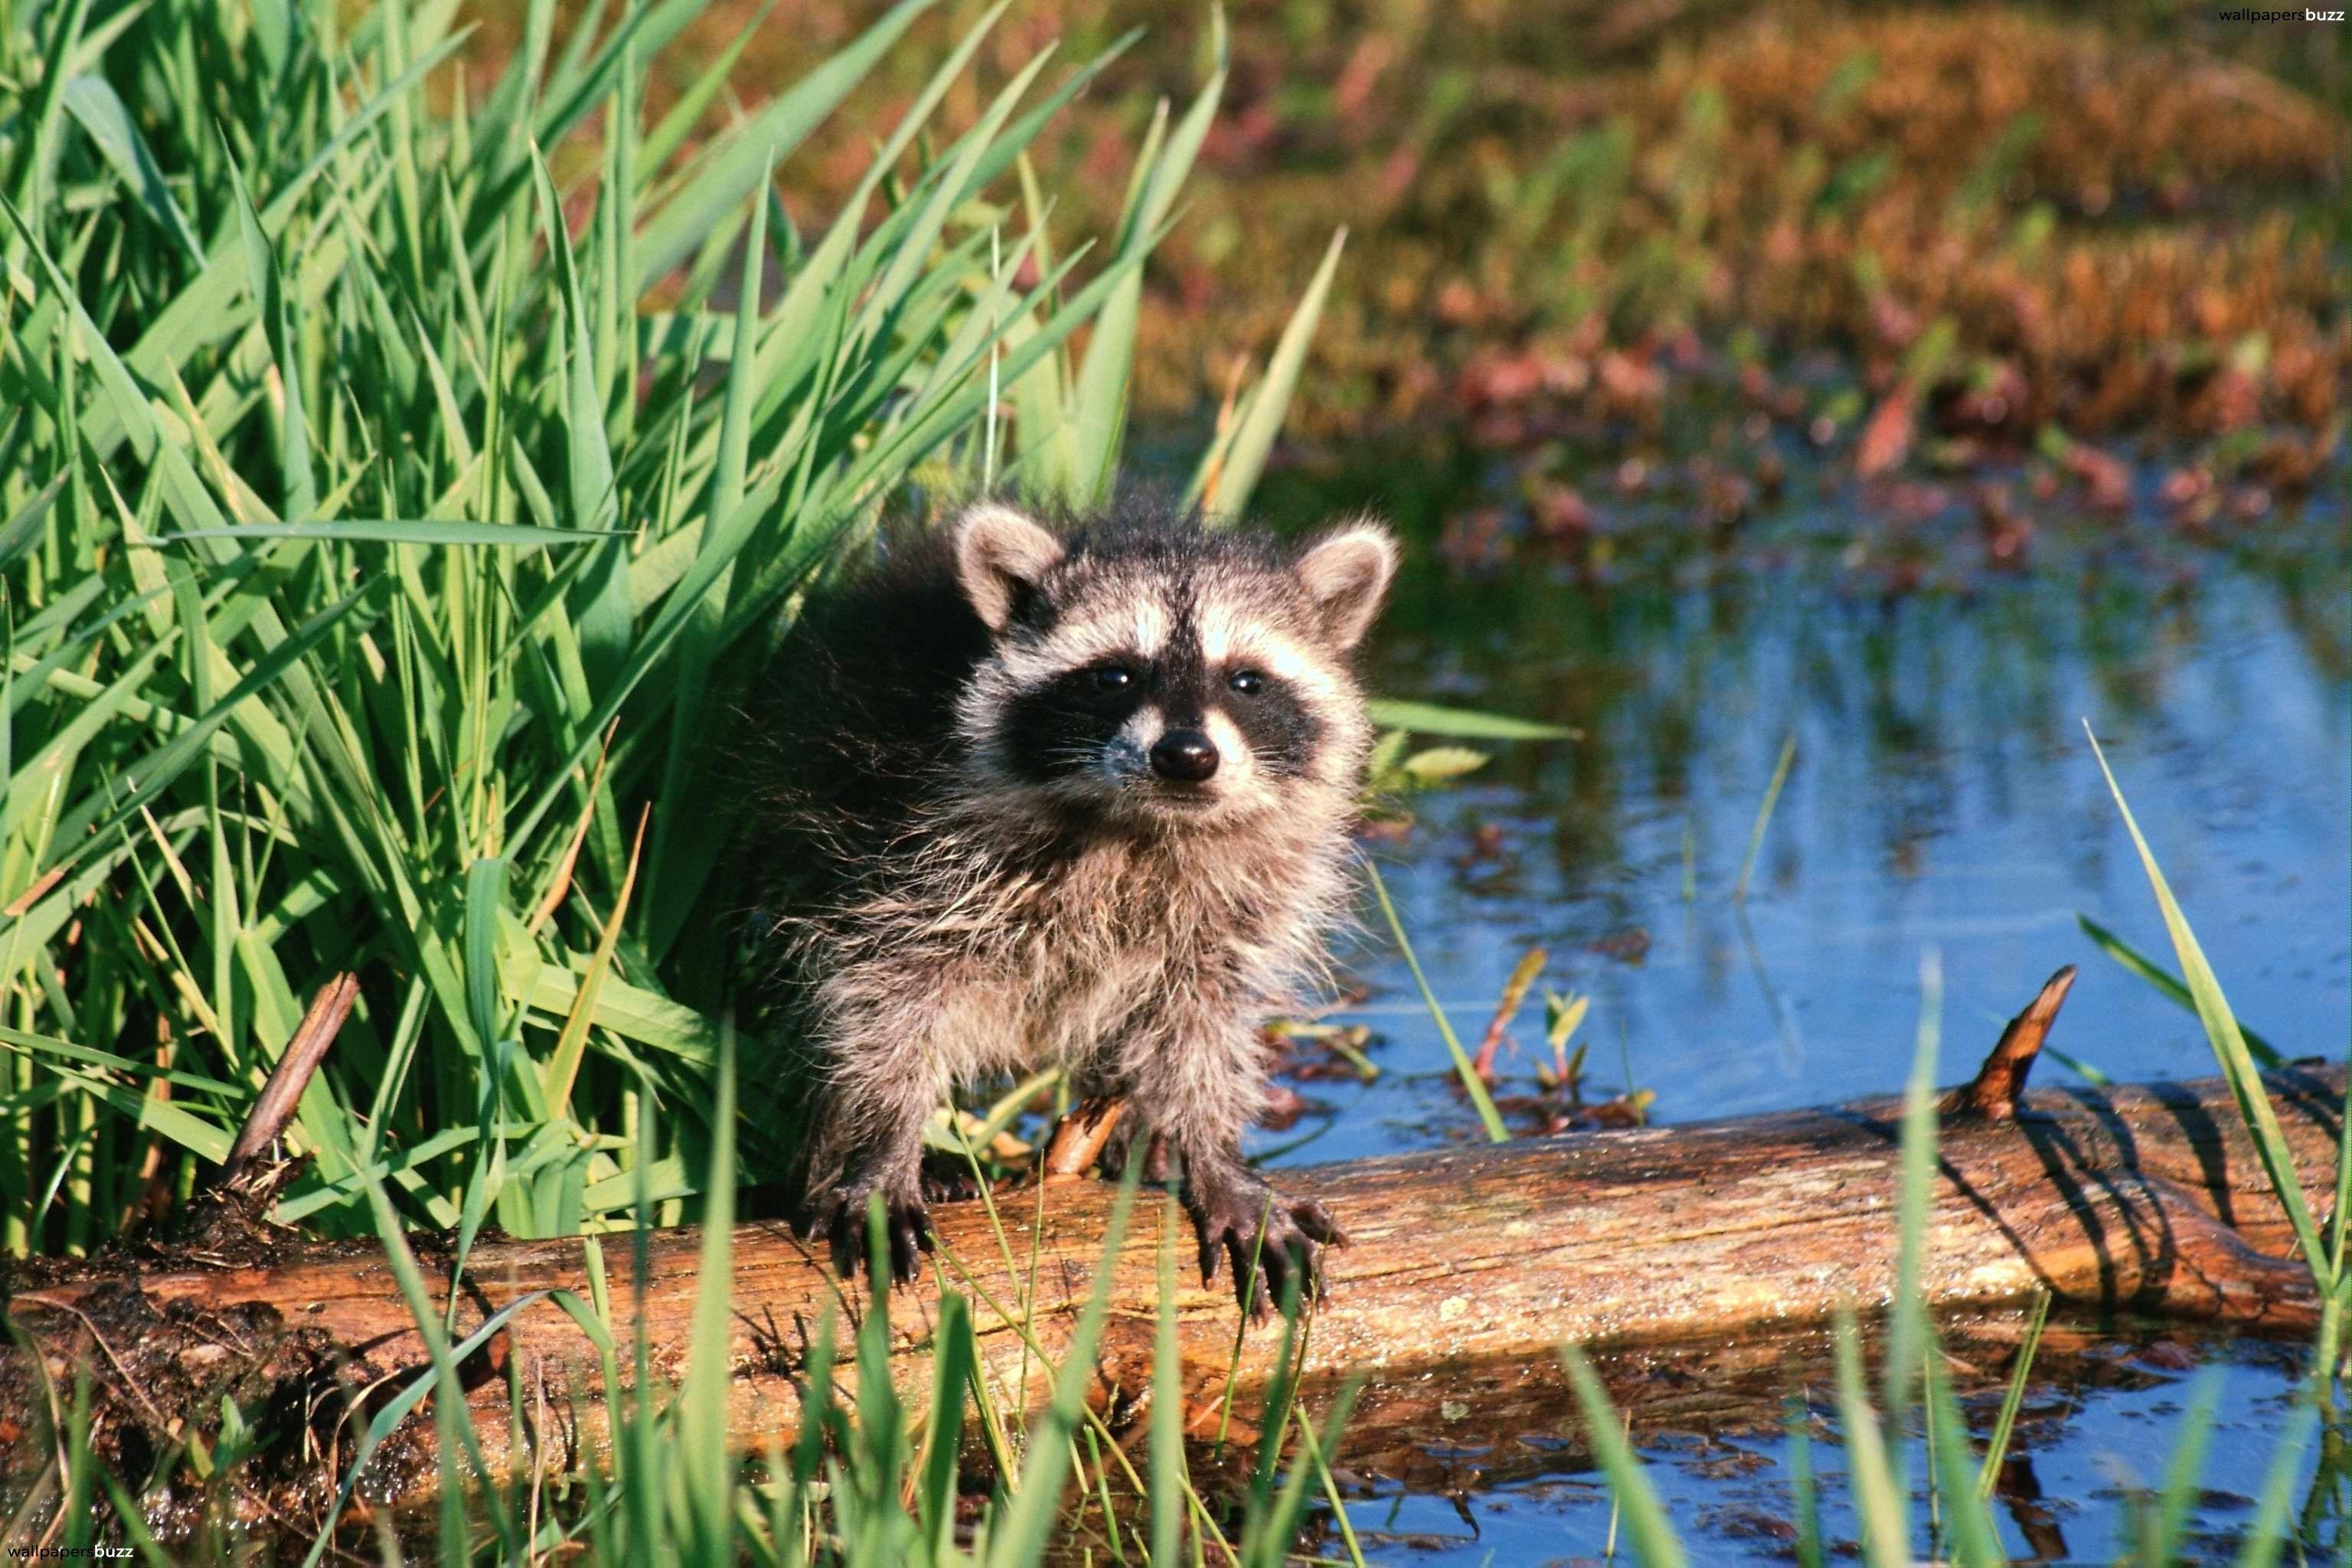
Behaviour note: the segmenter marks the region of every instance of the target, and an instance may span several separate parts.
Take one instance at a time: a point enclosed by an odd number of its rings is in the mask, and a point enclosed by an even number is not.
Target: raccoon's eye
[[[1124,689],[1132,683],[1133,673],[1124,667],[1116,665],[1098,666],[1093,672],[1095,682],[1098,689],[1108,691]]]
[[[1264,689],[1265,679],[1261,673],[1253,669],[1243,669],[1234,672],[1228,677],[1227,683],[1230,689],[1240,696],[1256,696]]]

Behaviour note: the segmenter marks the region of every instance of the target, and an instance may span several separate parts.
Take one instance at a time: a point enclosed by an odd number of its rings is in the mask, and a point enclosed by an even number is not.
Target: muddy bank
[[[2094,21],[1988,6],[1932,13],[1787,2],[1759,15],[1708,4],[1620,11],[1465,5],[1255,9],[1234,14],[1229,77],[1179,225],[1152,261],[1135,389],[1141,412],[1169,416],[1216,406],[1241,357],[1264,359],[1329,235],[1347,226],[1349,249],[1293,410],[1292,434],[1314,438],[1468,417],[1493,440],[1524,439],[1564,407],[1611,417],[1635,441],[1697,377],[1760,364],[1776,378],[1810,350],[1836,356],[1834,384],[1798,384],[1802,425],[1849,395],[1958,405],[1973,434],[2014,440],[2055,424],[2079,438],[2149,429],[2198,441],[2325,427],[2340,405],[2349,364],[2340,206],[2348,142],[2330,70],[2251,30],[2116,16]],[[1072,193],[1050,219],[1057,251],[1116,226],[1131,141],[1161,97],[1185,103],[1207,76],[1206,25],[1194,6],[1151,2],[1013,8],[982,54],[1007,71],[1055,38],[1080,57],[1140,23],[1147,37],[1068,110],[1036,153],[1045,187]],[[790,81],[879,8],[788,0],[747,43],[743,80]],[[866,117],[824,130],[780,174],[802,226],[823,220],[864,168]],[[943,11],[921,22],[871,90],[877,114],[911,99],[929,62],[971,16]],[[709,58],[750,16],[713,10],[686,36],[690,58]]]

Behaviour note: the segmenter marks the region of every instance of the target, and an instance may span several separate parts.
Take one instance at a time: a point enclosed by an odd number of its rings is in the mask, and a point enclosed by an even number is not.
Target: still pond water
[[[2352,559],[2341,472],[2299,510],[2221,539],[2186,537],[2153,500],[2154,466],[2130,514],[2088,519],[2062,496],[2019,505],[2036,528],[2023,573],[1990,571],[1966,486],[1873,506],[1830,487],[1804,489],[1723,544],[1695,540],[1677,497],[1612,501],[1615,552],[1597,574],[1523,536],[1499,559],[1475,513],[1495,483],[1467,459],[1276,475],[1259,499],[1276,517],[1380,504],[1414,542],[1370,666],[1379,690],[1572,725],[1578,740],[1505,747],[1459,787],[1415,798],[1412,832],[1370,847],[1454,1029],[1474,1047],[1515,964],[1534,946],[1549,960],[1503,1055],[1504,1092],[1534,1092],[1544,988],[1589,996],[1587,1098],[1652,1089],[1651,1118],[1669,1123],[1899,1091],[1918,1017],[1922,954],[1937,953],[1945,977],[1943,1081],[1963,1078],[2008,1019],[2063,963],[2082,967],[2052,1047],[2116,1079],[2206,1075],[2215,1068],[2196,1019],[2099,951],[2077,921],[2086,916],[2174,968],[2152,897],[2084,734],[2093,728],[2242,1018],[2289,1055],[2343,1056],[2352,1026]],[[2002,1525],[2014,1552],[2112,1561],[2135,1486],[2157,1482],[2197,1363],[2222,1380],[2221,1423],[2195,1530],[2217,1552],[2246,1521],[2297,1363],[2291,1351],[2160,1336],[2154,1363],[2123,1353],[2037,1386],[2022,1439],[2043,1499]],[[1332,1018],[1369,1026],[1372,1082],[1320,1074],[1295,1084],[1307,1110],[1256,1146],[1276,1165],[1353,1158],[1478,1137],[1440,1036],[1373,910],[1345,955],[1360,991]],[[1441,1487],[1368,1482],[1355,1516],[1377,1561],[1504,1563],[1599,1558],[1610,1535],[1610,1503],[1596,1476],[1529,1468],[1524,1433],[1465,1444]],[[1658,1440],[1646,1450],[1697,1562],[1787,1561],[1785,1452],[1766,1436]],[[1796,751],[1742,906],[1731,897],[1774,765],[1792,736]],[[1831,1447],[1825,1529],[1852,1541]],[[2072,1078],[2045,1056],[2043,1082]]]

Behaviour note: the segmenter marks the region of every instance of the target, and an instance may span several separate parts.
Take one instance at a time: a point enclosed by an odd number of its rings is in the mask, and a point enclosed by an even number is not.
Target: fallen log
[[[1410,1405],[1413,1383],[1449,1371],[1497,1388],[1549,1380],[1555,1346],[1685,1343],[1818,1326],[1840,1306],[1879,1307],[1894,1285],[1899,1102],[1875,1100],[1836,1108],[1460,1148],[1284,1173],[1286,1190],[1327,1203],[1351,1237],[1328,1260],[1331,1296],[1314,1314],[1308,1376],[1372,1375],[1367,1417],[1379,1423],[1384,1388]],[[2046,990],[1970,1085],[1945,1100],[1922,1285],[1937,1309],[1984,1308],[2050,1291],[2063,1307],[2142,1312],[2290,1331],[2316,1322],[2315,1292],[2223,1080],[2018,1093],[2023,1064],[2055,1004]],[[165,1255],[23,1282],[5,1307],[26,1354],[0,1356],[0,1444],[24,1450],[37,1438],[33,1405],[88,1368],[102,1427],[156,1447],[214,1418],[222,1398],[308,1411],[328,1462],[348,1456],[358,1428],[339,1395],[400,1385],[426,1358],[381,1250],[345,1243],[207,1268]],[[940,1246],[929,1278],[893,1298],[891,1334],[901,1382],[921,1382],[941,1289],[971,1298],[985,1368],[1005,1408],[1035,1407],[1094,1284],[1115,1191],[1101,1182],[1066,1182],[935,1207]],[[674,1384],[684,1373],[702,1237],[690,1227],[645,1237],[639,1295],[633,1238],[485,1241],[466,1268],[455,1319],[460,1334],[524,1296],[559,1290],[591,1298],[589,1249],[599,1247],[618,1343],[643,1331],[656,1374]],[[749,1443],[793,1433],[802,1404],[797,1377],[821,1320],[862,1311],[815,1251],[773,1223],[735,1230],[732,1430]],[[489,1465],[570,1468],[601,1443],[598,1358],[571,1314],[543,1296],[509,1321],[471,1371]],[[1183,1221],[1146,1193],[1110,1265],[1111,1319],[1097,1355],[1097,1394],[1117,1412],[1148,1386],[1160,1230]],[[2314,1210],[2331,1204],[2346,1076],[2338,1067],[2292,1066],[2266,1079]],[[1189,1424],[1214,1428],[1239,1327],[1229,1285],[1204,1288],[1186,1270],[1177,1298]],[[381,1452],[372,1492],[393,1500],[434,1482],[430,1418],[411,1417],[407,1436]],[[1241,1331],[1231,1433],[1243,1443],[1282,1337],[1277,1326]],[[508,1365],[531,1388],[535,1438],[509,1433]],[[436,1292],[447,1290],[447,1254],[423,1251]]]

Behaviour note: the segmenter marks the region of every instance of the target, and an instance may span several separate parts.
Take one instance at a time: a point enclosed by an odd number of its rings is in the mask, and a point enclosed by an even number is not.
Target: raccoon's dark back
[[[770,667],[754,679],[744,699],[746,739],[738,760],[761,829],[753,853],[791,858],[795,846],[854,858],[886,847],[956,760],[955,708],[958,695],[989,649],[986,629],[956,584],[949,542],[934,533],[913,533],[878,544],[873,563],[845,584],[813,597]]]

